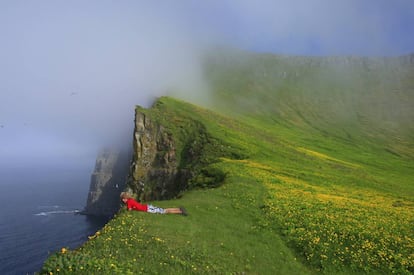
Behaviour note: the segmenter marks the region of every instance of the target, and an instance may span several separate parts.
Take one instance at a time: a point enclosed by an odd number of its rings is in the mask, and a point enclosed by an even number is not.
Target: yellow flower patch
[[[286,238],[286,241],[294,245],[299,253],[303,255],[311,265],[321,268],[336,266],[340,271],[342,267],[350,268],[355,271],[409,274],[414,268],[414,242],[412,236],[414,236],[414,203],[400,198],[396,204],[397,199],[391,195],[382,193],[365,188],[353,187],[316,185],[281,171],[280,167],[274,167],[249,160],[235,160],[221,159],[226,162],[226,169],[230,173],[235,170],[240,175],[252,178],[263,183],[268,190],[269,195],[265,201],[264,213],[271,224],[276,226]],[[304,153],[330,161],[335,161],[356,169],[358,165],[341,161],[320,153],[301,148]]]

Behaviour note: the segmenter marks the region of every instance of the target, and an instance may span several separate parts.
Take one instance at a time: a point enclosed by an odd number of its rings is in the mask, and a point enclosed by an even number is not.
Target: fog
[[[209,105],[208,88],[203,78],[199,57],[212,46],[229,46],[255,51],[302,55],[399,55],[414,51],[414,3],[409,0],[385,1],[322,1],[235,1],[150,1],[1,1],[0,6],[0,140],[0,168],[5,169],[60,162],[64,165],[73,163],[93,165],[96,154],[101,147],[110,145],[131,146],[135,104],[148,107],[157,96],[170,95],[203,105]]]
[[[26,162],[31,165],[63,159],[67,162],[93,159],[101,146],[129,146],[132,141],[132,131],[135,105],[149,106],[157,96],[186,94],[190,100],[197,101],[205,90],[200,71],[198,57],[201,46],[192,40],[185,27],[181,26],[179,20],[161,10],[141,9],[143,5],[115,5],[109,2],[102,4],[97,2],[86,4],[81,1],[70,3],[59,1],[45,1],[41,4],[28,1],[18,3],[2,4],[0,31],[4,39],[0,54],[2,62],[0,74],[1,100],[0,165],[21,165]]]

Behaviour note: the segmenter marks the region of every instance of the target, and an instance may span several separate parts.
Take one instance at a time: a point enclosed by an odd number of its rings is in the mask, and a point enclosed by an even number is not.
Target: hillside
[[[162,207],[185,206],[190,215],[186,217],[170,215],[162,216],[138,212],[122,211],[82,247],[73,251],[62,250],[47,259],[42,272],[74,271],[83,273],[158,274],[238,273],[255,274],[293,274],[371,272],[408,274],[414,272],[414,187],[412,183],[414,177],[413,130],[413,63],[409,57],[379,62],[357,58],[346,63],[346,58],[296,58],[235,52],[230,54],[221,52],[217,57],[209,57],[205,65],[215,104],[209,110],[170,98],[160,98],[146,114],[160,122],[171,140],[175,140],[179,160],[186,159],[186,144],[192,144],[200,153],[189,162],[180,162],[186,167],[196,171],[187,185],[188,190],[180,194],[180,198],[152,203]],[[225,176],[215,185],[209,180],[218,174]]]
[[[232,115],[243,115],[261,120],[274,120],[272,125],[298,129],[310,134],[316,133],[340,139],[347,142],[360,142],[368,137],[380,142],[386,142],[389,150],[399,154],[414,156],[413,148],[414,140],[414,72],[414,54],[394,58],[342,57],[298,57],[248,53],[244,52],[223,50],[206,58],[205,71],[214,96],[212,109]]]

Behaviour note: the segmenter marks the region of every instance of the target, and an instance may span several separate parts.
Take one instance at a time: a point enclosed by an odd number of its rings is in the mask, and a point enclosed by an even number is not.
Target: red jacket
[[[126,203],[127,207],[128,210],[133,209],[131,210],[142,211],[147,212],[148,208],[149,207],[145,204],[141,204],[139,203],[135,200],[131,198],[129,198]]]

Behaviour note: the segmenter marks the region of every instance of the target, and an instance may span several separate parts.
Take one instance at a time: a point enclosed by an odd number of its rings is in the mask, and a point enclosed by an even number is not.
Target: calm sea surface
[[[50,253],[54,253],[63,247],[76,248],[86,241],[88,236],[93,234],[104,225],[106,221],[93,219],[76,213],[84,208],[86,201],[91,170],[83,168],[61,170],[51,169],[53,173],[44,169],[38,169],[30,172],[25,170],[23,174],[16,171],[2,172],[0,182],[0,274],[32,274],[40,269],[43,263]]]

